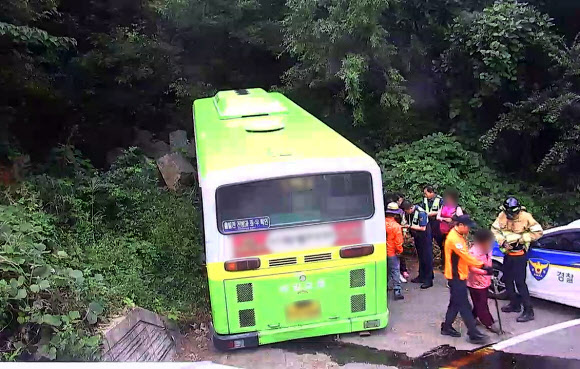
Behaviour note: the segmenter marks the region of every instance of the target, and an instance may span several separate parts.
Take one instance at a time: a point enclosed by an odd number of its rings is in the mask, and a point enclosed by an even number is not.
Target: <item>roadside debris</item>
[[[184,186],[191,185],[195,179],[195,168],[179,153],[172,153],[163,156],[157,160],[157,165],[168,188],[175,191]]]

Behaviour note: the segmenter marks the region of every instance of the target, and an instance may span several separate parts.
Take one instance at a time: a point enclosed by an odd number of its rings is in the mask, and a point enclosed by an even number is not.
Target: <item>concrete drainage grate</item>
[[[178,330],[171,329],[171,326],[158,315],[150,311],[140,308],[134,308],[129,313],[122,317],[114,320],[113,324],[103,332],[104,340],[103,361],[118,361],[122,362],[151,361],[155,362],[162,361],[170,361],[174,358],[176,351],[176,341],[179,336]]]

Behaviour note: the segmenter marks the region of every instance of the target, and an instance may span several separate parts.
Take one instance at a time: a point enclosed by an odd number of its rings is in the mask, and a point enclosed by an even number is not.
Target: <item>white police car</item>
[[[526,281],[531,295],[535,297],[580,308],[580,220],[576,220],[568,225],[545,230],[543,235],[529,251],[529,257]],[[496,244],[493,250],[494,282],[490,288],[490,298],[507,299],[507,293],[503,279],[503,255]]]

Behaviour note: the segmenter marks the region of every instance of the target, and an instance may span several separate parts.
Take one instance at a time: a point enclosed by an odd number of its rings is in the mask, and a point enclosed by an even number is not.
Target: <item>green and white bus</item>
[[[388,322],[385,231],[381,172],[375,160],[280,93],[269,93],[259,88],[218,92],[214,97],[196,100],[193,107],[199,183],[202,195],[206,260],[214,331],[213,340],[217,349],[228,350],[308,337],[384,328]]]

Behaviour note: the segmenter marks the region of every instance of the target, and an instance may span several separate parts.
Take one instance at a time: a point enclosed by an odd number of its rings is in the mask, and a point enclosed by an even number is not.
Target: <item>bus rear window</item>
[[[218,225],[221,233],[233,233],[254,230],[306,224],[311,224],[370,218],[374,213],[374,207],[371,175],[367,172],[351,172],[345,173],[320,174],[296,177],[280,178],[219,187],[216,194]]]

